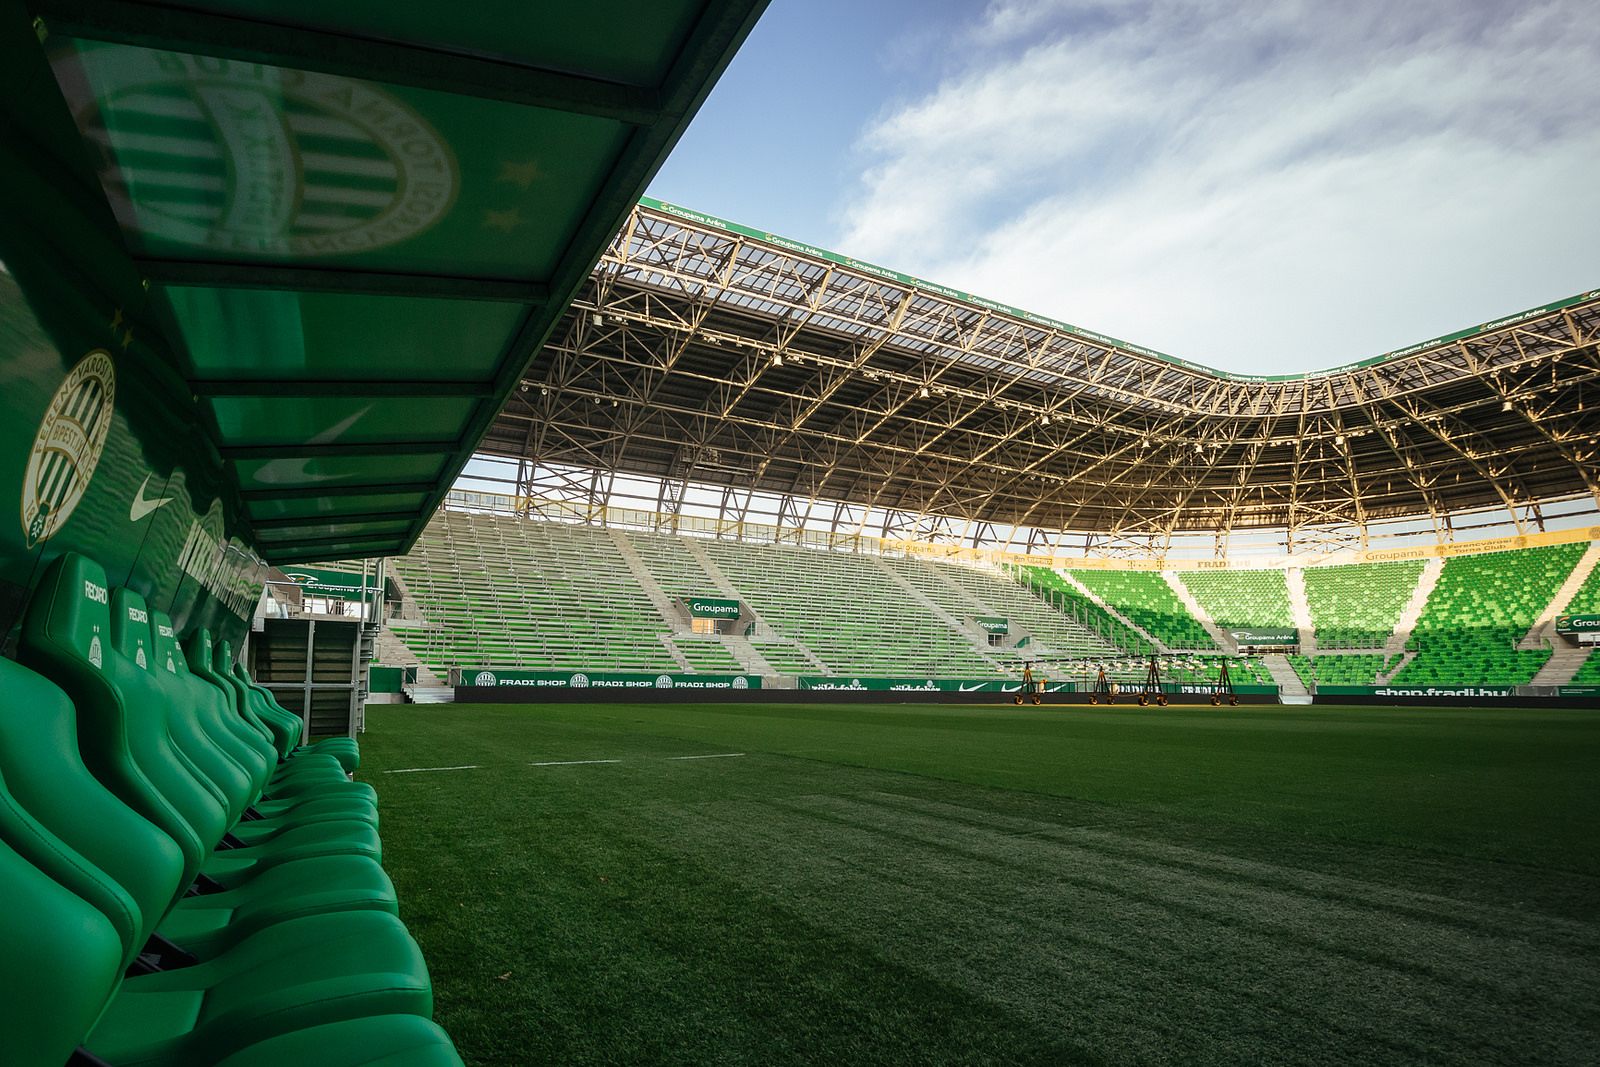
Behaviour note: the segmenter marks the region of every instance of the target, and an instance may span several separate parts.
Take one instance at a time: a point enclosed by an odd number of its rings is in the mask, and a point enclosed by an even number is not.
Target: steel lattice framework
[[[570,464],[595,473],[559,488],[603,506],[611,471],[660,479],[659,511],[670,515],[689,482],[725,486],[724,505],[734,520],[752,490],[781,496],[780,525],[832,507],[835,521],[870,507],[889,513],[886,535],[989,542],[995,525],[1027,527],[1033,541],[1048,541],[1047,531],[1093,531],[1105,551],[1160,552],[1176,532],[1285,528],[1290,549],[1363,544],[1369,523],[1404,517],[1426,518],[1447,538],[1453,512],[1501,507],[1521,531],[1541,528],[1540,501],[1585,496],[1600,506],[1600,292],[1366,364],[1288,379],[1232,377],[788,242],[655,205],[640,205],[615,239],[481,446],[487,453],[526,460],[527,470]]]

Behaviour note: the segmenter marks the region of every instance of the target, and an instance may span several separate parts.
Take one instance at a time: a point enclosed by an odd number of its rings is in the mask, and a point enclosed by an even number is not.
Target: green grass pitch
[[[438,1016],[471,1064],[1135,1064],[1571,1064],[1600,1062],[1600,711],[1438,709],[636,705],[444,706],[370,708],[361,772],[381,793],[385,862],[435,977]]]

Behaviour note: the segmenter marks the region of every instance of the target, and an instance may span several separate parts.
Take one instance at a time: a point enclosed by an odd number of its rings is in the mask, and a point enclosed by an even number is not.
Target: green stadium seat
[[[134,739],[152,732],[133,702],[152,699],[185,703],[181,688],[143,689],[138,677],[151,668],[166,674],[165,648],[136,631],[144,608],[130,593],[108,596],[98,567],[68,554],[48,568],[24,623],[23,652],[45,665],[55,664],[101,705],[99,716],[79,714],[58,687],[16,662],[0,659],[0,901],[0,940],[26,964],[0,972],[0,1063],[60,1064],[79,1043],[111,1064],[269,1063],[292,1059],[332,1066],[378,1062],[452,1065],[460,1063],[446,1037],[428,1022],[432,990],[417,947],[394,915],[393,888],[371,857],[343,855],[277,863],[224,892],[187,893],[193,864],[183,845],[92,776],[83,758],[90,751],[146,791],[142,805],[182,831],[185,844],[212,823],[207,813],[187,809],[196,797],[251,781],[243,748],[219,745],[206,759],[175,709],[168,761],[204,787],[175,802],[154,787],[168,775],[137,779]],[[107,723],[123,728],[109,747],[78,731]],[[176,945],[151,940],[157,930]]]

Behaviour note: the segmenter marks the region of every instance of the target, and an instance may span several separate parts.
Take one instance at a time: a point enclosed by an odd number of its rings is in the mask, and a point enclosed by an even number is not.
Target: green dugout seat
[[[218,1062],[215,1067],[283,1067],[286,1063],[314,1067],[330,1064],[381,1067],[461,1067],[460,1059],[448,1037],[434,1023],[416,1016],[378,1016],[301,1030],[253,1045]]]
[[[80,748],[89,770],[117,796],[168,834],[185,853],[187,885],[201,870],[232,888],[265,867],[314,856],[359,854],[381,859],[376,829],[368,822],[351,819],[303,824],[275,824],[254,842],[224,841],[240,801],[228,791],[240,788],[240,776],[229,773],[225,761],[205,756],[210,742],[191,706],[173,703],[148,666],[125,656],[116,645],[103,569],[80,555],[67,553],[47,568],[24,620],[19,655],[62,687],[77,708]],[[246,844],[213,855],[218,845]]]
[[[330,737],[299,746],[304,730],[304,724],[300,718],[281,706],[271,692],[253,681],[240,663],[233,662],[225,643],[219,646],[216,668],[219,674],[233,683],[240,695],[242,707],[252,708],[259,719],[274,718],[287,727],[287,738],[292,744],[288,752],[296,752],[296,744],[300,752],[333,755],[348,774],[354,774],[359,767],[360,759],[358,742],[352,737]]]
[[[256,798],[250,811],[251,817],[319,821],[336,818],[355,819],[377,825],[376,795],[368,784],[350,782],[341,769],[327,761],[280,766],[278,754],[264,733],[238,714],[232,696],[189,671],[189,655],[177,645],[169,620],[160,613],[151,613],[156,648],[156,675],[171,692],[174,706],[191,707],[219,744],[238,754],[251,772]],[[190,642],[196,659],[202,658],[209,638],[203,634]],[[239,829],[254,829],[254,821]],[[254,839],[249,833],[239,833],[248,840]]]
[[[195,675],[213,686],[227,698],[231,713],[266,739],[283,765],[276,772],[278,779],[292,779],[311,768],[316,768],[315,775],[324,777],[334,773],[347,778],[351,771],[333,750],[323,752],[297,747],[301,729],[301,721],[269,699],[263,699],[257,692],[242,685],[234,676],[231,650],[226,642],[214,642],[209,631],[201,628],[192,635],[185,646],[190,668]],[[353,785],[354,790],[371,790],[367,785]]]
[[[204,958],[250,934],[287,919],[324,912],[363,910],[397,911],[394,887],[380,866],[368,856],[319,857],[271,867],[225,891],[185,896],[194,878],[190,858],[170,836],[117,797],[89,772],[80,753],[77,716],[62,690],[12,661],[0,659],[0,766],[18,803],[46,828],[115,879],[137,903],[141,914],[161,923],[159,933]]]
[[[0,839],[0,928],[0,941],[14,964],[0,968],[0,1061],[18,1067],[57,1067],[65,1063],[100,1016],[109,998],[110,984],[122,966],[122,944],[107,917],[40,871]]]

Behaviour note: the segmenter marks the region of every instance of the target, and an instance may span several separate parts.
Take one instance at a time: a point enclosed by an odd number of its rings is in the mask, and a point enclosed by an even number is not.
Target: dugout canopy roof
[[[196,399],[195,411],[233,474],[249,532],[267,561],[401,554],[410,546],[658,166],[757,18],[765,0],[595,0],[580,4],[188,0],[182,4],[94,0],[7,0],[0,36],[6,93],[30,103],[27,131],[10,131],[4,150],[51,158],[58,180],[23,190],[7,211],[68,198],[112,285],[134,279],[152,296],[124,323],[129,344],[173,365]]]
[[[1158,551],[1175,532],[1287,527],[1295,544],[1313,529],[1363,530],[1372,523],[1418,516],[1447,538],[1451,514],[1470,508],[1505,508],[1520,528],[1538,528],[1541,502],[1583,496],[1600,506],[1600,291],[1588,292],[1336,369],[1267,379],[1224,374],[1118,339],[677,206],[648,200],[637,206],[484,442],[486,452],[529,460],[531,469],[572,465],[661,479],[660,512],[669,513],[689,483],[728,486],[729,519],[748,489],[783,497],[785,514],[808,514],[814,501],[846,501],[904,517],[885,534],[935,538],[951,520],[983,544],[986,523],[1044,531],[1092,531],[1142,552]],[[1294,337],[1284,337],[1285,362],[1293,362]]]

